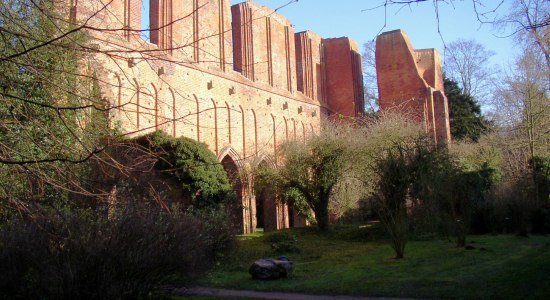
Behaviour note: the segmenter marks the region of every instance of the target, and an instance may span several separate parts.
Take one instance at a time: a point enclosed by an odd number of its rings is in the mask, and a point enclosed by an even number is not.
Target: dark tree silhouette
[[[449,111],[451,133],[454,139],[461,140],[468,139],[477,142],[483,133],[487,132],[490,123],[482,116],[480,105],[474,97],[463,92],[455,81],[445,78],[444,80],[445,90],[449,103]]]

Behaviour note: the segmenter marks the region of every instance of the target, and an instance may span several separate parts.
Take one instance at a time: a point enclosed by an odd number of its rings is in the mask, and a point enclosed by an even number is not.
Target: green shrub
[[[286,232],[275,233],[270,235],[265,238],[265,242],[269,243],[274,251],[279,254],[290,253],[300,253],[301,251],[298,245],[298,239],[296,235],[290,233],[285,231]]]
[[[235,226],[231,223],[231,219],[226,208],[222,204],[216,207],[215,206],[199,209],[192,208],[186,211],[203,222],[204,229],[207,234],[203,236],[205,243],[215,256],[216,259],[220,259],[226,256],[228,250],[232,250],[235,246]]]
[[[181,185],[184,194],[195,206],[202,207],[213,205],[227,201],[235,196],[229,178],[223,167],[218,161],[215,155],[208,149],[207,145],[185,137],[174,138],[160,131],[137,138],[136,142],[148,149],[157,157],[155,167],[162,172],[176,179]]]
[[[377,219],[377,208],[374,202],[367,199],[362,199],[357,202],[357,206],[355,209],[351,209],[345,212],[337,221],[341,224],[365,224],[370,221]]]

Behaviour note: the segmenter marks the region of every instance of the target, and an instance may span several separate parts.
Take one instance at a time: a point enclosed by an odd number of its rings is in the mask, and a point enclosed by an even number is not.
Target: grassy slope
[[[529,298],[550,299],[550,236],[534,236],[527,238],[511,236],[471,236],[469,241],[475,241],[476,250],[457,249],[451,242],[441,240],[425,241],[412,241],[407,244],[405,259],[400,261],[392,260],[393,252],[388,244],[376,237],[376,228],[338,227],[328,234],[319,234],[312,229],[299,229],[262,235],[241,237],[239,251],[209,277],[203,284],[220,288],[296,292],[316,294],[335,294],[377,296],[466,298]],[[260,257],[277,257],[266,240],[280,234],[297,235],[300,252],[287,254],[295,263],[295,271],[291,278],[274,281],[253,281],[247,271],[252,262]],[[478,250],[483,246],[487,251]]]

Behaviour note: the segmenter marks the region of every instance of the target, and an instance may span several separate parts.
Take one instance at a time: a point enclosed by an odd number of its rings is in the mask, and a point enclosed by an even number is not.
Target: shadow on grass
[[[393,260],[394,254],[380,226],[375,224],[364,226],[335,226],[328,232],[322,233],[313,228],[292,229],[267,233],[259,233],[239,237],[239,249],[221,265],[216,268],[202,284],[211,287],[231,289],[291,292],[315,294],[400,297],[485,298],[514,298],[549,299],[550,287],[547,283],[550,277],[550,236],[532,236],[524,239],[509,235],[491,236],[469,236],[476,248],[469,250],[455,247],[454,243],[444,240],[410,241],[407,245],[404,260]],[[248,268],[256,259],[276,256],[285,254],[295,262],[295,269],[292,277],[274,281],[255,281],[248,273]],[[279,253],[273,247],[273,241],[286,240],[289,236],[295,238],[299,252]]]

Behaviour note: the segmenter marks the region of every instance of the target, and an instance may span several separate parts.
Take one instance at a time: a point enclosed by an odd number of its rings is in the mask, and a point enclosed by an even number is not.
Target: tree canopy
[[[481,135],[487,131],[489,127],[489,123],[488,122],[481,113],[481,109],[479,104],[473,96],[464,93],[455,81],[445,78],[444,82],[445,88],[445,93],[449,102],[449,111],[451,134],[454,139],[460,140],[469,139],[473,141],[478,141]]]
[[[208,148],[206,144],[195,141],[186,137],[174,138],[161,131],[156,132],[143,136],[137,139],[138,142],[151,150],[158,158],[155,167],[165,173],[175,177],[181,184],[184,194],[190,198],[195,205],[200,206],[223,202],[234,193],[227,174],[215,156]]]
[[[304,143],[298,142],[288,142],[282,145],[279,150],[280,159],[278,159],[279,164],[278,168],[260,168],[257,173],[258,185],[268,184],[275,187],[276,191],[297,208],[306,208],[301,210],[301,214],[307,214],[309,209],[315,213],[315,218],[319,229],[324,230],[328,229],[329,223],[329,207],[332,200],[341,195],[334,195],[339,192],[338,186],[350,170],[350,134],[349,127],[343,126],[338,127],[326,124],[320,134],[309,137]]]
[[[487,49],[481,44],[473,40],[458,39],[446,46],[445,51],[446,60],[445,67],[446,75],[458,83],[464,94],[473,96],[478,100],[483,100],[490,92],[490,84],[492,75],[490,70],[487,65],[490,59],[495,53]]]

